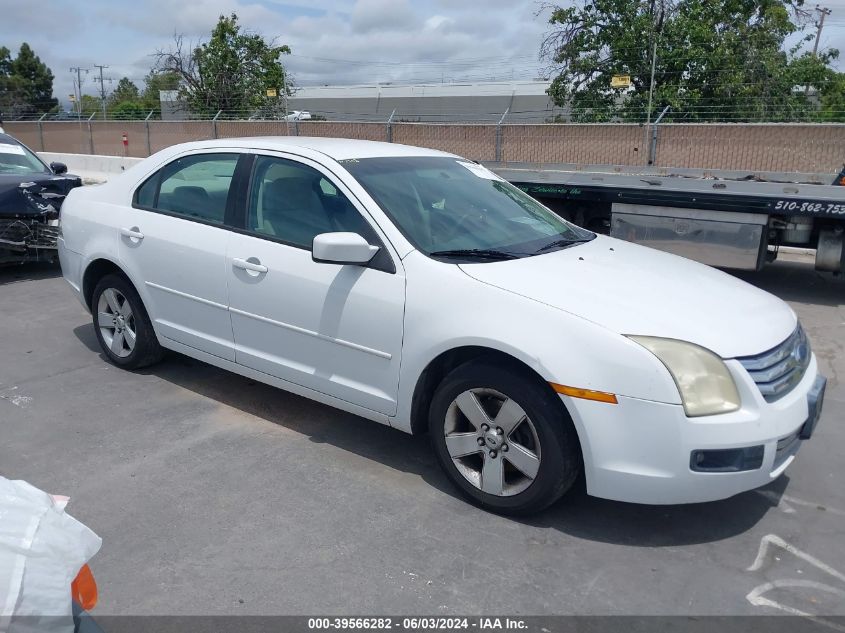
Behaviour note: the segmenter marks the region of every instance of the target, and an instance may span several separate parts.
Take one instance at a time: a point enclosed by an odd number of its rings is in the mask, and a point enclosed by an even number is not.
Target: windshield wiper
[[[519,256],[515,254],[493,249],[455,249],[453,250],[443,250],[430,253],[430,256],[435,257],[477,258],[481,259],[502,260],[509,260],[518,258]]]
[[[585,243],[593,240],[592,236],[591,238],[571,239],[562,239],[554,241],[540,248],[535,252],[539,253],[544,252],[553,248],[560,247],[566,247],[571,246],[576,244]]]

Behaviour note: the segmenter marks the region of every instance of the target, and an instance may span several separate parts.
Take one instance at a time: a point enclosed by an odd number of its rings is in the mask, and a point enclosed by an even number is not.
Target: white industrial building
[[[456,121],[481,122],[497,122],[507,110],[506,122],[540,123],[566,119],[567,111],[555,105],[546,92],[551,82],[542,80],[468,83],[386,84],[303,87],[296,89],[294,95],[288,99],[288,110],[303,110],[330,120],[385,121],[395,112],[393,121],[409,121],[448,122]]]

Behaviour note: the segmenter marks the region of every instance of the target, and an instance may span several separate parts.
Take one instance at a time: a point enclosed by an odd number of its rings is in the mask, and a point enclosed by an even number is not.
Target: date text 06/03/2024
[[[402,618],[382,617],[345,617],[323,618],[308,618],[308,628],[312,630],[394,630],[416,631],[427,630],[454,631],[465,630],[523,630],[527,629],[527,624],[523,619],[504,617],[406,617]]]

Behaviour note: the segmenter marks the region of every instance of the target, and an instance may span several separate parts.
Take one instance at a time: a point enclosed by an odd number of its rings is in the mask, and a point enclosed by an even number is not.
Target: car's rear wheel
[[[485,363],[474,362],[460,366],[446,376],[435,392],[430,410],[429,428],[436,455],[448,476],[461,492],[478,505],[495,512],[518,515],[534,513],[555,502],[572,486],[581,468],[581,456],[576,432],[565,410],[543,383],[526,372]]]
[[[155,363],[163,357],[163,350],[159,344],[149,318],[138,293],[132,285],[125,277],[111,274],[102,278],[95,288],[92,301],[93,321],[97,338],[105,355],[112,363],[127,369],[136,369]]]

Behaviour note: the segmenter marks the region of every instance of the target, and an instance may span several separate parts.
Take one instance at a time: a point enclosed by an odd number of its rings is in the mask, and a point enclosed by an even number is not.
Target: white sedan
[[[536,512],[560,498],[583,471],[589,495],[630,502],[668,504],[716,500],[764,485],[782,474],[818,421],[825,383],[797,317],[783,301],[717,270],[675,256],[595,234],[568,223],[479,164],[444,152],[376,142],[293,137],[214,140],[173,146],[154,155],[104,185],[74,190],[63,205],[59,249],[63,274],[91,315],[106,358],[129,370],[159,361],[165,348],[408,432],[430,434],[437,458],[454,484],[473,502],[498,513]]]

